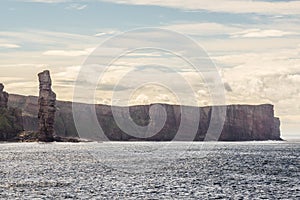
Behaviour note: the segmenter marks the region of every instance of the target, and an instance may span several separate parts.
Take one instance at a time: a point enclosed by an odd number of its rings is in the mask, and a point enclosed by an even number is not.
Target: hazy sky
[[[72,100],[74,83],[82,64],[90,53],[106,39],[132,29],[147,27],[154,27],[168,29],[181,33],[191,38],[204,48],[217,67],[225,86],[227,104],[250,104],[271,103],[275,105],[275,114],[281,118],[283,136],[300,136],[297,133],[300,128],[300,8],[300,1],[292,1],[268,0],[264,1],[238,0],[132,0],[2,0],[0,8],[0,65],[1,69],[0,82],[4,82],[6,91],[10,93],[16,93],[28,95],[37,95],[38,91],[36,73],[44,69],[50,69],[52,74],[53,86],[58,98],[64,100]],[[134,66],[139,70],[159,78],[165,77],[164,70],[157,71],[162,65],[170,67],[187,80],[194,88],[199,105],[209,105],[211,102],[204,83],[199,75],[190,70],[188,66],[181,60],[165,52],[139,51],[126,56],[114,63],[101,80],[97,92],[97,102],[110,104],[114,86],[120,77]],[[161,102],[172,103],[176,102],[176,95],[161,86],[149,85],[142,85],[132,96],[131,103],[138,103]],[[179,41],[169,41],[158,32],[157,37],[156,43],[167,43],[171,45]],[[107,47],[103,57],[111,51],[118,51],[116,46]],[[129,85],[119,85],[118,91],[127,92]],[[138,42],[138,37],[133,40],[125,40],[123,45]],[[144,67],[139,67],[137,63],[142,63]],[[145,65],[151,66],[146,69]]]

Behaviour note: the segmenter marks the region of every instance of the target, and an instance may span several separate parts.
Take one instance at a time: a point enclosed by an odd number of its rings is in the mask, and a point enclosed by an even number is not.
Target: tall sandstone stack
[[[56,100],[56,94],[51,90],[52,83],[49,70],[46,70],[38,74],[39,82],[39,97],[38,101],[39,109],[38,116],[39,124],[38,122],[39,128],[39,141],[47,142],[51,142],[54,141],[54,126],[55,118],[56,106],[55,108]]]

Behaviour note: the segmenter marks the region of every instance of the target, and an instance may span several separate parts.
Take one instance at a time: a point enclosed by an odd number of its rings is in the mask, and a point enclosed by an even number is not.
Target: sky
[[[84,0],[2,0],[0,8],[0,82],[4,83],[7,92],[28,95],[38,95],[37,73],[45,69],[50,69],[53,81],[53,87],[59,100],[73,100],[75,86],[82,68],[96,48],[102,48],[98,61],[104,61],[113,54],[120,51],[120,47],[136,46],[146,39],[149,47],[162,45],[167,49],[179,44],[184,49],[189,48],[184,39],[172,40],[161,30],[169,30],[176,35],[183,35],[203,49],[212,61],[224,84],[225,104],[260,104],[269,103],[274,104],[275,113],[281,120],[281,129],[284,137],[299,137],[300,117],[300,1],[260,0],[212,0],[208,1],[200,0]],[[195,93],[194,96],[199,106],[211,105],[213,101],[208,82],[176,53],[157,49],[140,49],[125,55],[114,61],[99,80],[96,92],[96,102],[110,104],[124,94],[129,95],[130,104],[145,104],[154,102],[179,103],[178,97],[186,96],[188,100],[190,95],[180,82],[174,79],[171,73],[178,75],[189,83]],[[173,84],[176,89],[166,87],[162,84],[142,84],[134,79],[143,76],[144,73],[149,80],[160,79]],[[134,33],[124,36],[125,32],[149,27],[158,28],[141,34]],[[138,76],[128,76],[131,81],[123,82],[119,81],[129,72]],[[111,38],[117,38],[113,44]],[[93,79],[86,76],[87,81]]]

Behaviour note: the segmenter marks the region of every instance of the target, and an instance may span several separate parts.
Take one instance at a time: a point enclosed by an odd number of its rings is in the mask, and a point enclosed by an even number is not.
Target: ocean
[[[296,142],[271,142],[135,142],[73,143],[0,143],[0,199],[6,199],[300,199],[300,143]]]

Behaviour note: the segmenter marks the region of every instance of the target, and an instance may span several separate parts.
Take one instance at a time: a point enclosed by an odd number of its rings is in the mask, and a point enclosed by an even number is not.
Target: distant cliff
[[[273,105],[267,104],[262,105],[232,105],[226,106],[227,114],[223,130],[219,139],[223,141],[239,141],[262,140],[281,140],[280,135],[280,122],[278,118],[274,117],[274,112]],[[23,111],[23,119],[24,129],[30,131],[38,131],[38,121],[37,117],[38,113],[38,98],[31,96],[9,95],[9,106],[21,108]],[[96,105],[96,111],[99,122],[105,134],[110,140],[120,141],[141,140],[125,133],[119,128],[113,118],[111,106],[105,105]],[[72,102],[57,101],[56,105],[57,109],[54,128],[57,135],[64,137],[74,137],[78,136],[73,120],[72,107]],[[168,141],[173,139],[178,129],[180,122],[180,117],[179,106],[173,105],[162,104],[167,113],[167,120],[162,130],[155,135],[144,140],[155,141]],[[212,108],[210,107],[200,107],[200,119],[198,131],[195,137],[195,141],[202,141],[205,137],[209,125]],[[135,122],[140,125],[147,125],[149,121],[149,105],[143,105],[141,106],[134,106],[130,107],[130,113]],[[188,116],[189,120],[193,120],[194,116]]]
[[[0,141],[6,141],[16,136],[22,131],[23,131],[23,126],[21,110],[17,108],[14,108],[8,107],[8,102],[9,94],[4,91],[3,92],[4,86],[4,85],[0,83]]]

